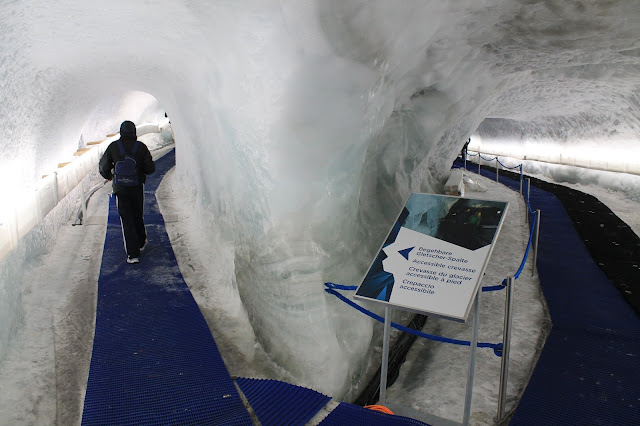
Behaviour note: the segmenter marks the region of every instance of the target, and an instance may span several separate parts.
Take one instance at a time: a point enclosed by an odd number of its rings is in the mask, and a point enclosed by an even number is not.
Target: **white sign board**
[[[411,311],[434,315],[458,321],[466,321],[473,301],[508,207],[507,202],[481,200],[441,195],[413,193],[409,198],[377,256],[355,294],[356,299],[378,302]]]

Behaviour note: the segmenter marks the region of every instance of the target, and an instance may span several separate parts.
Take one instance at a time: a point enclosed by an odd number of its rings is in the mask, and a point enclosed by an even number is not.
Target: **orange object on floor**
[[[384,406],[380,405],[368,405],[363,408],[365,408],[376,411],[382,412],[388,414],[394,415],[394,413],[388,408]]]

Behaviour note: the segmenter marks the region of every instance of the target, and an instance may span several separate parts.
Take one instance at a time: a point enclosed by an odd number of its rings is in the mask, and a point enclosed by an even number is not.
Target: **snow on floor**
[[[109,188],[105,186],[92,197],[85,226],[71,226],[71,221],[60,229],[54,249],[32,261],[22,280],[23,298],[25,306],[25,324],[13,342],[6,360],[0,368],[0,424],[40,425],[57,424],[79,424],[89,366],[95,318],[96,289],[105,231]],[[250,377],[286,377],[287,373],[273,366],[260,347],[255,345],[246,315],[230,286],[202,285],[202,281],[213,282],[217,279],[202,272],[201,265],[208,259],[198,252],[198,230],[193,227],[189,211],[177,207],[186,203],[173,174],[168,173],[160,189],[161,206],[181,269],[203,311],[232,374]],[[410,353],[397,381],[387,392],[388,401],[445,418],[459,421],[462,417],[469,348],[418,340]],[[507,409],[511,407],[527,380],[544,336],[543,330],[548,321],[537,278],[532,276],[529,263],[516,283],[513,333]],[[516,271],[525,248],[528,230],[524,222],[524,206],[519,195],[488,179],[469,173],[466,196],[510,201],[509,211],[482,284],[492,286]],[[500,359],[487,349],[479,349],[473,399],[472,424],[493,424],[496,411]],[[482,294],[480,341],[493,343],[501,341],[504,291]],[[470,339],[469,325],[429,318],[424,331],[452,338]],[[612,191],[598,197],[632,226],[624,216],[637,211],[638,205]]]

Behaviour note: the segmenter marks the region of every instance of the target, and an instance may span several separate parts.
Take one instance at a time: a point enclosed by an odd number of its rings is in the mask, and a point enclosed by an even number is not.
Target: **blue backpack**
[[[135,157],[139,144],[139,140],[135,143],[131,154],[127,154],[122,143],[122,141],[118,140],[118,145],[121,155],[121,159],[115,163],[113,180],[116,185],[124,187],[135,187],[139,185],[138,171],[137,162]]]

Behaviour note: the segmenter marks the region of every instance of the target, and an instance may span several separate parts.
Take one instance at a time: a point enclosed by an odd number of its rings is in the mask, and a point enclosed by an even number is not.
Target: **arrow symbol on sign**
[[[399,254],[403,256],[406,260],[408,260],[409,254],[415,247],[410,247],[412,248],[409,248],[398,251]]]

